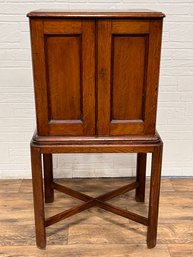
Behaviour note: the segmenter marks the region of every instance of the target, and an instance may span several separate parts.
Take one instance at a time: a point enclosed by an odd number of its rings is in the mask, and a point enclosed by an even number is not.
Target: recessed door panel
[[[143,121],[143,106],[145,90],[144,86],[145,66],[147,47],[147,36],[127,35],[112,35],[112,66],[111,83],[112,87],[111,108],[111,121],[115,122],[116,121],[123,122],[131,120],[138,120]]]
[[[53,122],[61,120],[65,121],[72,120],[76,120],[81,122],[82,118],[82,100],[81,93],[82,89],[81,68],[81,35],[67,35],[65,36],[47,36],[46,39],[47,70],[48,74],[48,89],[49,121]]]

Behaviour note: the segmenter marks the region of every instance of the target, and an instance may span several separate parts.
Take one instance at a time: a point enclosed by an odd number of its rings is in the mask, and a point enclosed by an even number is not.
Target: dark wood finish
[[[80,74],[81,72],[80,68],[81,62],[80,57],[81,39],[80,35],[54,36],[46,36],[46,44],[47,64],[49,87],[48,85],[49,100],[50,100],[48,104],[50,113],[49,122],[53,123],[58,121],[67,120],[75,120],[80,123],[82,122],[81,97],[81,78]]]
[[[49,21],[33,20],[30,22],[31,26],[32,54],[33,60],[34,80],[36,104],[37,125],[38,135],[94,135],[95,131],[95,75],[94,52],[95,51],[94,22],[87,20],[83,22],[79,20],[59,20]]]
[[[102,201],[107,201],[115,197],[130,191],[136,188],[137,188],[138,184],[135,182],[132,183],[111,191],[107,193],[105,193],[95,198],[97,200]],[[69,188],[54,182],[53,185],[54,189],[63,193],[65,193],[73,197],[83,201],[89,201],[93,199],[95,199],[93,198],[82,193],[81,193]]]
[[[88,145],[93,144],[93,145],[97,144],[128,144],[132,142],[139,143],[137,142],[150,144],[154,143],[158,143],[160,141],[160,137],[158,133],[151,135],[136,135],[116,136],[117,137],[112,136],[104,137],[105,136],[101,136],[89,137],[91,136],[83,137],[75,137],[55,136],[39,136],[35,133],[33,137],[33,141],[32,142],[36,145],[44,145],[48,144],[50,145],[55,144],[59,145],[60,144],[68,145],[75,144],[81,145],[90,144]]]
[[[56,223],[64,219],[74,215],[94,206],[95,206],[95,202],[91,200],[92,201],[89,201],[83,204],[80,204],[79,206],[72,208],[69,209],[55,215],[49,218],[45,221],[45,227],[47,227]]]
[[[116,135],[139,134],[151,134],[155,133],[155,125],[156,115],[159,67],[162,21],[139,21],[123,19],[124,20],[116,20],[100,19],[98,23],[98,81],[97,79],[98,87],[98,135]]]
[[[33,11],[27,14],[28,17],[33,18],[62,18],[66,17],[71,18],[101,18],[105,17],[112,18],[141,18],[139,19],[148,18],[148,19],[155,18],[162,18],[166,15],[161,12],[153,11],[146,9],[131,9],[126,11],[124,10],[115,11],[115,10],[112,11],[108,9],[107,11],[103,10],[104,11],[98,11],[82,10],[81,12],[75,11],[58,10],[56,9],[51,10],[51,9],[47,10],[43,9],[38,9],[40,10]]]
[[[148,223],[148,219],[147,218],[132,212],[125,210],[122,209],[118,207],[116,207],[110,204],[102,202],[103,201],[97,201],[97,206],[103,209],[105,209],[105,210],[113,213],[126,218],[139,223],[145,225],[149,224]]]
[[[42,249],[46,248],[46,236],[45,227],[44,206],[43,185],[42,177],[41,160],[41,156],[40,152],[38,148],[31,147],[31,156],[32,176],[33,193],[34,205],[35,224],[36,230],[36,242],[38,247]]]
[[[112,82],[111,117],[111,122],[122,122],[130,120],[143,121],[143,106],[142,106],[144,99],[144,79],[145,69],[144,71],[147,43],[147,36],[123,35],[116,34],[112,36],[112,57],[113,61],[112,68]]]
[[[45,57],[44,44],[43,23],[41,20],[33,20],[35,21],[30,21],[31,41],[32,55],[33,73],[34,85],[35,99],[36,109],[36,118],[38,134],[41,135],[48,135],[49,133],[47,123],[48,125],[48,112],[47,99],[48,93],[47,95],[46,74]]]
[[[100,21],[97,21],[97,41],[98,39],[97,46],[97,108],[98,106],[97,113],[97,133],[99,136],[102,135],[107,136],[105,135],[110,135],[109,127],[110,111],[110,100],[109,102],[110,96],[110,76],[109,76],[111,69],[111,50],[109,46],[111,45],[111,20],[107,19],[100,19]]]
[[[138,153],[137,156],[137,167],[136,176],[136,180],[138,183],[138,187],[136,189],[136,193],[135,198],[137,202],[144,202],[145,198],[145,191],[146,173],[146,164],[147,154],[145,153]]]
[[[96,208],[93,211],[85,213],[83,212],[60,223],[49,227],[47,232],[48,246],[45,251],[37,250],[34,246],[35,242],[33,220],[33,211],[31,195],[32,193],[32,181],[27,179],[0,179],[0,202],[1,210],[0,214],[1,226],[0,232],[1,244],[1,257],[15,256],[19,257],[23,256],[27,257],[54,256],[82,257],[89,256],[103,255],[103,257],[122,256],[155,257],[192,257],[193,247],[191,233],[193,229],[192,215],[193,211],[192,199],[193,185],[193,178],[188,177],[186,178],[163,178],[161,189],[159,224],[157,246],[153,249],[145,249],[144,245],[145,239],[144,232],[147,228],[142,225],[135,222],[130,222],[120,216],[116,216],[101,209]],[[70,187],[77,188],[81,191],[85,191],[89,194],[93,194],[93,184],[96,192],[101,192],[101,188],[107,187],[112,190],[116,187],[122,186],[126,181],[130,182],[134,179],[107,178],[67,179],[56,180],[57,182]],[[131,207],[136,207],[135,201],[132,201],[134,191],[127,193],[123,200],[119,198],[114,199],[113,204],[117,204],[120,207],[125,208],[125,204]],[[58,199],[54,212],[57,213],[65,206],[65,208],[71,207],[74,203],[74,199],[69,197],[64,197],[64,199]],[[146,205],[140,203],[137,208],[141,215],[146,215]],[[150,182],[148,177],[147,184]]]
[[[157,20],[150,23],[150,27],[149,46],[148,55],[147,76],[146,81],[147,85],[146,96],[145,107],[144,118],[145,122],[144,133],[148,133],[150,134],[154,133],[155,129],[156,119],[157,104],[158,88],[159,75],[160,57],[161,46],[162,26],[162,22]]]
[[[54,201],[54,191],[52,186],[53,180],[53,167],[52,158],[52,154],[43,154],[44,178],[44,187],[45,199],[45,203],[50,203]]]
[[[133,183],[120,187],[119,188],[104,194],[99,196],[100,197],[95,198],[98,200],[103,201],[107,201],[117,196],[121,195],[134,189],[137,188],[138,185],[137,182],[133,182]]]
[[[91,200],[93,198],[81,193],[74,190],[64,186],[57,183],[53,183],[53,185],[54,189],[55,189],[60,192],[65,193],[73,197],[86,202]]]
[[[84,20],[76,19],[48,19],[44,20],[32,19],[31,24],[32,51],[33,59],[35,92],[38,135],[43,136],[49,135],[64,136],[84,136],[94,135],[107,136],[111,135],[154,134],[155,130],[160,55],[161,41],[162,20],[126,19],[100,19],[96,21],[89,19]],[[97,73],[95,82],[95,69]],[[97,103],[95,106],[95,94]]]
[[[154,150],[154,144],[152,144],[146,145],[141,143],[134,145],[136,144],[129,144],[125,145],[120,143],[120,144],[115,145],[117,144],[108,145],[110,144],[92,145],[78,145],[74,144],[68,145],[42,145],[40,151],[47,154],[52,153],[134,153],[138,152],[145,153],[152,153]]]
[[[135,182],[129,185],[127,185],[104,194],[95,198],[89,196],[53,182],[51,187],[63,193],[68,194],[85,202],[84,203],[50,217],[44,221],[44,226],[46,227],[89,208],[96,206],[121,216],[132,220],[142,224],[148,226],[147,239],[147,244],[149,248],[155,247],[156,241],[159,197],[161,170],[161,163],[162,143],[160,137],[159,140],[151,142],[150,140],[146,142],[140,141],[132,142],[131,140],[125,149],[124,145],[102,145],[97,151],[97,145],[70,145],[55,145],[47,143],[47,145],[43,144],[35,145],[31,143],[32,149],[36,149],[36,153],[41,154],[38,152],[44,153],[80,152],[116,152],[116,148],[120,152],[138,152],[138,169],[141,168],[140,173],[138,170],[138,176]],[[134,189],[138,189],[141,183],[142,188],[136,196],[141,201],[144,196],[144,184],[145,180],[144,177],[138,177],[144,175],[145,171],[146,152],[152,152],[153,159],[152,160],[152,171],[150,187],[149,213],[147,218],[129,211],[127,211],[112,205],[105,202],[117,196]],[[44,213],[41,202],[35,208],[37,223],[38,224],[42,222],[42,217],[40,213]],[[36,163],[36,167],[32,169],[33,177],[37,175],[36,174],[41,168],[41,163]],[[37,243],[38,247],[43,248],[44,243],[44,238],[37,236]],[[43,192],[36,187],[34,182],[34,191],[38,190],[40,195],[40,199],[43,199]],[[34,202],[40,200],[34,193]],[[111,151],[110,146],[114,147]]]
[[[37,123],[37,131],[32,138],[31,145],[32,172],[37,246],[45,249],[46,241],[45,227],[55,223],[94,206],[99,207],[110,212],[132,220],[148,227],[147,236],[147,245],[150,249],[156,245],[159,198],[161,167],[162,141],[155,129],[157,104],[160,52],[163,14],[159,12],[146,11],[110,12],[57,12],[51,11],[47,12],[40,10],[28,14],[30,20],[34,81]],[[137,153],[137,170],[136,181],[128,185],[118,188],[94,198],[54,182],[53,177],[52,157],[53,153]],[[108,200],[132,190],[136,190],[135,200],[143,203],[145,196],[146,154],[152,152],[152,166],[149,207],[148,217],[142,216],[130,211],[125,210],[107,203]],[[45,203],[54,201],[54,189],[85,202],[77,206],[64,211],[45,219],[44,206],[44,193],[45,191]],[[43,191],[41,165],[41,155],[43,155],[44,169],[44,192]]]
[[[99,196],[95,198],[88,196],[85,194],[76,191],[64,186],[60,185],[56,183],[53,183],[54,188],[59,191],[69,195],[78,199],[86,202],[86,204],[83,204],[65,211],[53,216],[49,218],[45,221],[46,226],[49,226],[55,223],[64,219],[94,206],[97,206],[103,209],[121,216],[132,220],[142,224],[144,225],[148,225],[148,220],[147,218],[129,211],[127,211],[109,204],[104,202],[122,194],[132,190],[136,188],[139,185],[135,182],[130,184],[129,184],[112,191]]]
[[[163,149],[163,145],[161,143],[159,146],[155,148],[154,152],[152,154],[152,169],[151,173],[150,192],[149,206],[148,223],[147,240],[147,244],[148,248],[152,248],[155,247],[156,243],[157,235],[158,213],[159,205],[160,183],[161,175],[162,153]]]

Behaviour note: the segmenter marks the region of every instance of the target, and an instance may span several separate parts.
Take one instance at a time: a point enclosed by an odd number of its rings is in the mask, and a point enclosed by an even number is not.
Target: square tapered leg
[[[148,221],[147,240],[147,244],[148,248],[152,248],[155,247],[156,243],[157,233],[158,217],[159,203],[160,185],[161,175],[162,157],[163,145],[161,144],[157,146],[152,154],[152,161],[151,174],[150,189],[149,208]]]
[[[34,203],[34,213],[35,217],[36,237],[36,243],[39,248],[44,249],[46,246],[46,236],[45,227],[44,208],[44,204],[43,187],[42,172],[41,157],[41,153],[40,153],[38,148],[31,146],[31,156],[32,176],[33,193]]]
[[[136,176],[136,180],[138,183],[138,187],[136,189],[136,193],[135,198],[137,202],[144,202],[145,198],[145,192],[146,174],[146,164],[147,154],[145,153],[138,153],[137,156],[137,167]]]
[[[54,191],[52,183],[53,183],[53,167],[52,158],[52,154],[43,154],[44,173],[44,182],[45,198],[45,202],[48,203],[52,203],[54,200]]]

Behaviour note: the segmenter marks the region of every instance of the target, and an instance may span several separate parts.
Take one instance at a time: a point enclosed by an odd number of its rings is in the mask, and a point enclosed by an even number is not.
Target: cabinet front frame
[[[82,19],[30,19],[32,53],[33,63],[34,85],[35,90],[36,112],[38,135],[68,135],[76,136],[91,135],[95,135],[95,22],[90,19],[80,20]],[[81,119],[64,120],[60,119],[56,120],[51,118],[50,103],[48,71],[46,52],[46,38],[53,36],[76,36],[80,34],[81,40],[80,58],[81,64],[80,76],[81,96],[80,102],[81,114]]]
[[[155,130],[158,88],[159,72],[162,26],[162,19],[153,20],[143,19],[101,19],[97,21],[97,30],[98,36],[97,47],[98,51],[97,60],[98,65],[97,80],[98,95],[97,102],[98,110],[97,131],[98,135],[117,135],[140,134],[154,134]],[[111,116],[112,110],[111,101],[112,103],[112,38],[116,35],[128,35],[132,36],[134,35],[138,36],[142,35],[147,37],[148,46],[147,47],[147,55],[144,70],[144,93],[142,108],[142,119],[132,120],[112,120]]]
[[[49,135],[84,136],[101,135],[107,136],[137,134],[154,134],[155,130],[157,103],[159,70],[161,43],[162,19],[133,19],[105,18],[95,19],[91,18],[81,19],[68,18],[46,19],[37,18],[35,19],[30,19],[32,50],[35,96],[37,124],[38,135]],[[82,80],[82,120],[54,120],[50,119],[50,114],[48,86],[45,47],[45,38],[49,35],[66,35],[64,34],[77,35],[81,35],[82,41],[82,58],[81,56],[82,66],[81,74]],[[143,108],[143,118],[140,120],[128,120],[124,121],[110,119],[112,115],[111,105],[112,101],[111,97],[112,84],[111,86],[112,66],[112,36],[115,35],[146,35],[148,40],[147,63],[145,69],[145,79],[144,84],[145,86]]]

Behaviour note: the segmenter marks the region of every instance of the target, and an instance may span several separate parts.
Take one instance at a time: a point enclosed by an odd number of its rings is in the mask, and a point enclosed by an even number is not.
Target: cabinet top
[[[28,13],[27,16],[31,18],[40,18],[38,17],[45,18],[60,18],[64,17],[75,18],[161,18],[165,17],[165,14],[161,12],[154,11],[146,9],[142,9],[120,10],[98,10],[100,11],[94,10],[95,11],[87,10],[60,10],[53,9],[47,10],[43,9],[39,9]]]

